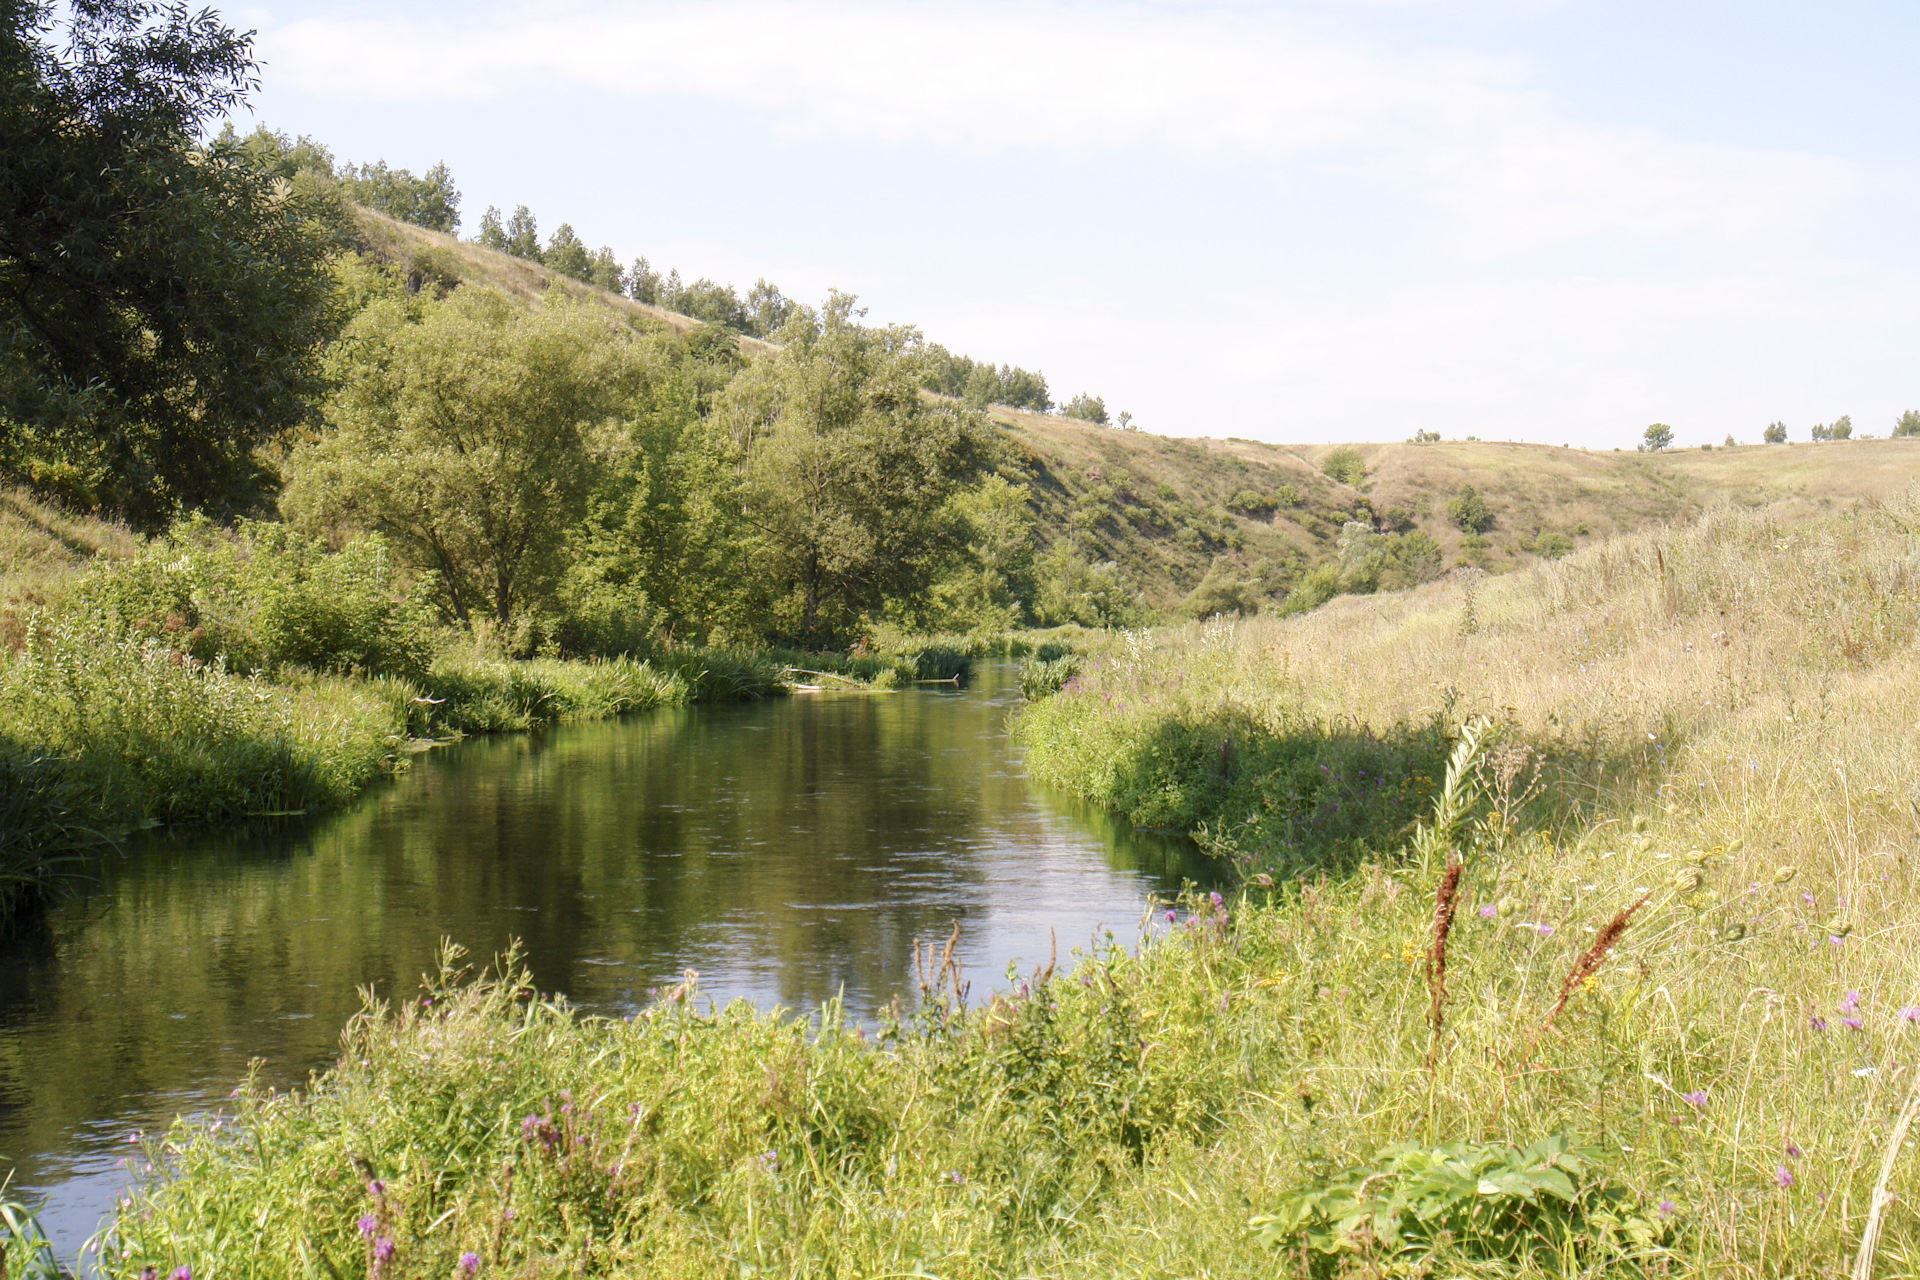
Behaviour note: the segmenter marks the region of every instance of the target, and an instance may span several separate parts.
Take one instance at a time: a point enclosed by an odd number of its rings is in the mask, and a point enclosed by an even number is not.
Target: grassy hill
[[[1779,446],[1756,445],[1651,454],[1494,442],[1280,445],[1239,438],[1173,438],[997,406],[989,412],[1009,444],[1009,475],[1028,487],[1043,548],[1067,540],[1090,561],[1112,561],[1152,606],[1172,610],[1222,554],[1250,572],[1266,560],[1276,586],[1331,555],[1343,522],[1358,517],[1382,524],[1407,519],[1438,541],[1449,564],[1477,561],[1497,572],[1536,562],[1538,535],[1559,532],[1579,546],[1596,537],[1670,523],[1725,501],[1749,507],[1784,503],[1789,513],[1808,514],[1837,503],[1885,498],[1920,475],[1920,440],[1863,440]],[[686,333],[702,322],[575,281],[536,264],[363,210],[361,218],[367,249],[414,272],[497,288],[536,306],[556,286],[569,296]],[[1496,518],[1485,548],[1464,547],[1444,508],[1463,484],[1479,490]],[[1367,472],[1357,487],[1326,475],[1321,467],[1340,448],[1357,453]],[[755,356],[777,348],[743,335],[739,349]]]
[[[1222,555],[1279,593],[1305,570],[1331,556],[1344,521],[1419,527],[1440,543],[1447,565],[1475,562],[1500,572],[1537,562],[1541,534],[1562,533],[1577,546],[1603,536],[1669,524],[1724,502],[1748,507],[1779,504],[1786,515],[1806,515],[1839,504],[1884,499],[1920,476],[1920,440],[1888,439],[1644,453],[1491,442],[1283,445],[1238,438],[1174,438],[997,406],[989,410],[1007,445],[1005,472],[1028,489],[1041,550],[1066,542],[1087,561],[1116,563],[1135,591],[1157,610],[1172,611]],[[498,289],[536,308],[555,290],[628,319],[691,333],[702,322],[587,285],[534,263],[361,209],[363,249],[402,268],[417,287],[477,286]],[[0,494],[0,613],[14,614],[97,551],[124,552],[134,544],[126,530]],[[1445,506],[1464,484],[1480,492],[1495,518],[1484,547],[1465,546]],[[1365,473],[1355,485],[1326,474],[1325,465],[1342,449],[1358,457]],[[737,346],[747,356],[769,356],[777,347],[742,335]]]

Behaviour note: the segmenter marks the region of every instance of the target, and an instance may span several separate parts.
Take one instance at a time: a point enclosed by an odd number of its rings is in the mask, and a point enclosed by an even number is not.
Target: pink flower
[[[1777,1185],[1783,1188],[1793,1187],[1795,1180],[1790,1170],[1784,1166],[1778,1166],[1774,1178]]]

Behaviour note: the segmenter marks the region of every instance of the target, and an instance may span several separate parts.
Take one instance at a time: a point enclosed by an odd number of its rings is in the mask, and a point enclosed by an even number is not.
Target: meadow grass
[[[1787,527],[1752,513],[1718,512],[1685,529],[1605,545],[1533,574],[1340,603],[1307,617],[1135,637],[1027,714],[1028,752],[1098,799],[1139,795],[1197,820],[1250,879],[1232,900],[1186,899],[1134,954],[1098,947],[963,1005],[953,957],[926,950],[918,1001],[872,1027],[701,1003],[687,984],[624,1020],[586,1019],[534,991],[513,960],[482,976],[448,962],[407,1002],[370,1005],[346,1034],[340,1063],[297,1096],[243,1088],[231,1114],[180,1124],[153,1151],[155,1173],[100,1241],[112,1275],[190,1266],[194,1275],[682,1274],[692,1276],[1911,1276],[1920,1273],[1919,1154],[1887,1143],[1920,1094],[1920,946],[1914,922],[1917,748],[1910,733],[1920,553],[1905,508]],[[1374,773],[1338,784],[1382,816],[1323,839],[1260,807],[1306,794],[1240,785],[1256,762],[1299,760],[1262,740],[1304,741],[1319,724],[1328,778],[1345,751]],[[1873,1253],[1854,1269],[1882,1172],[1892,1194]],[[1234,727],[1235,739],[1155,734],[1159,720]],[[1115,788],[1121,776],[1164,778],[1159,790]],[[1360,785],[1420,798],[1367,803]],[[1127,776],[1125,741],[1147,762]]]

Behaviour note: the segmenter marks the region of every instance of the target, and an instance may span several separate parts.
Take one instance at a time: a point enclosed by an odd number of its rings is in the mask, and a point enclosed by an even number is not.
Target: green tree
[[[1787,426],[1782,422],[1777,421],[1768,425],[1763,431],[1763,442],[1771,444],[1785,443],[1787,439]]]
[[[602,246],[591,258],[587,279],[597,287],[619,294],[625,294],[627,286],[626,276],[610,246]]]
[[[912,329],[862,327],[851,296],[834,292],[820,314],[804,308],[784,327],[780,356],[752,367],[729,388],[718,411],[747,452],[745,508],[758,577],[774,589],[772,626],[814,646],[832,643],[882,611],[887,602],[924,598],[937,568],[966,534],[948,502],[981,472],[994,438],[982,418],[953,406],[929,404],[920,393],[920,337]]]
[[[257,451],[305,421],[321,386],[320,349],[337,327],[328,261],[340,244],[331,209],[272,179],[235,139],[194,144],[207,122],[240,106],[253,83],[250,40],[206,13],[113,0],[57,7],[42,0],[11,0],[0,23],[0,474],[117,509],[141,528],[158,528],[179,507],[232,511],[263,502],[273,483]],[[55,38],[56,13],[65,15],[63,37]]]
[[[1034,519],[1026,489],[994,474],[950,500],[951,513],[958,519],[961,533],[949,565],[933,588],[931,620],[942,629],[1004,631],[1023,624],[1033,588],[1034,555],[1033,542]]]
[[[343,191],[353,201],[391,217],[431,230],[453,234],[460,224],[458,209],[462,198],[445,163],[438,163],[419,178],[405,168],[391,168],[383,160],[360,166],[347,165],[340,175]]]
[[[1646,451],[1659,452],[1671,446],[1674,438],[1672,429],[1666,424],[1656,422],[1648,426],[1643,434],[1643,447]]]
[[[653,269],[645,256],[634,261],[627,277],[629,294],[634,300],[650,305],[660,305],[663,280],[659,273]]]
[[[778,287],[761,278],[748,293],[744,305],[747,331],[761,338],[771,338],[786,322],[793,313],[797,304],[785,297]]]
[[[575,630],[591,629],[615,642],[563,633],[561,639],[576,651],[609,653],[634,646],[620,642],[648,629],[699,641],[751,638],[744,614],[747,593],[742,589],[741,451],[726,433],[699,411],[703,393],[698,360],[683,356],[672,374],[649,385],[629,413],[616,457],[594,495],[561,590],[562,611]]]
[[[550,236],[546,249],[540,256],[543,263],[553,270],[577,280],[586,281],[591,278],[592,257],[569,223],[563,223]]]
[[[1920,437],[1920,411],[1910,409],[1903,412],[1897,421],[1891,433],[1893,438],[1910,437]]]
[[[564,550],[597,482],[621,446],[620,419],[658,368],[642,338],[562,305],[526,313],[492,290],[462,289],[441,300],[382,298],[358,316],[328,360],[338,387],[327,408],[336,433],[294,453],[283,507],[301,524],[320,531],[349,525],[381,532],[416,569],[435,575],[442,605],[463,623],[485,618],[510,643],[528,612],[546,605],[565,565]]]
[[[1484,499],[1471,485],[1463,484],[1456,494],[1447,504],[1446,510],[1449,517],[1458,528],[1470,534],[1483,534],[1492,529],[1495,523],[1493,514]]]
[[[532,261],[541,261],[541,256],[537,220],[525,204],[517,206],[505,229],[505,251],[513,256]]]
[[[476,239],[482,246],[500,252],[508,252],[508,238],[502,223],[499,208],[490,205],[480,220],[479,229]]]
[[[1065,416],[1101,425],[1107,425],[1108,417],[1103,398],[1092,396],[1085,392],[1075,395],[1061,410]]]
[[[1850,439],[1852,434],[1852,425],[1850,415],[1842,415],[1827,427],[1827,439],[1837,441]]]

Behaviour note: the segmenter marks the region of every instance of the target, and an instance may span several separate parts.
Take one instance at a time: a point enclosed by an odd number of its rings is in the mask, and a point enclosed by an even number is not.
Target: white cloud
[[[720,2],[585,6],[470,14],[457,24],[390,19],[303,19],[265,32],[262,49],[276,70],[309,91],[406,101],[534,96],[552,84],[589,85],[610,95],[712,99],[762,112],[770,128],[785,132],[988,152],[1012,148],[1076,152],[1149,145],[1200,153],[1230,152],[1268,163],[1332,162],[1423,198],[1452,218],[1450,243],[1468,255],[1501,255],[1596,236],[1634,242],[1680,236],[1709,237],[1716,251],[1740,250],[1800,231],[1851,188],[1842,162],[1782,152],[1707,146],[1568,118],[1515,61],[1448,52],[1397,53],[1265,12],[974,0],[940,4]]]

